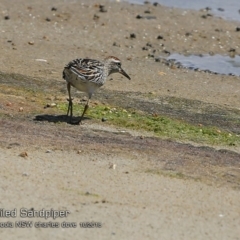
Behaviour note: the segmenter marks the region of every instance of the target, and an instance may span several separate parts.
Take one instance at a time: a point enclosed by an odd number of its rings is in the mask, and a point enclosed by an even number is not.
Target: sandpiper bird
[[[72,86],[79,90],[88,94],[88,100],[86,104],[80,119],[79,121],[75,122],[75,124],[79,124],[82,120],[84,115],[88,108],[88,104],[91,97],[94,92],[100,87],[104,84],[108,76],[113,73],[119,73],[127,77],[130,81],[130,78],[126,72],[121,68],[121,63],[119,59],[113,56],[109,56],[102,61],[91,59],[76,59],[68,63],[65,67],[63,71],[63,77],[67,82],[67,88],[69,97],[68,101],[69,103],[67,113],[67,117],[70,112],[70,123],[72,123],[73,105],[70,91]]]

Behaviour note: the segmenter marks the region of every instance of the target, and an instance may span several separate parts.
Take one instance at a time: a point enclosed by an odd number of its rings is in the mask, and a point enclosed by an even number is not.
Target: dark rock
[[[240,31],[240,27],[237,27],[236,30],[238,33]]]
[[[146,46],[151,47],[152,47],[152,44],[151,43],[147,43]]]
[[[216,10],[223,12],[225,10],[223,8],[219,8]]]
[[[208,17],[212,17],[213,15],[209,13],[208,13],[205,15],[200,16],[204,19],[206,19]]]
[[[156,38],[160,40],[164,39],[163,36],[160,35]]]
[[[139,19],[143,18],[143,16],[139,15],[137,15],[136,18]]]
[[[143,47],[142,50],[146,50],[147,52],[148,48],[147,47]]]
[[[9,16],[5,16],[4,18],[5,20],[9,20],[11,18]]]
[[[108,120],[106,118],[102,118],[102,122],[106,122]]]
[[[52,20],[49,18],[44,19],[49,22]]]
[[[163,50],[163,53],[170,55],[171,53],[169,51],[165,50]]]
[[[236,52],[236,49],[232,48],[230,48],[229,52]]]
[[[155,2],[154,1],[153,6],[157,7],[155,6],[158,6],[159,3]]]
[[[136,38],[136,34],[132,33],[131,32],[130,37],[131,39]]]
[[[51,10],[52,11],[57,11],[57,8],[56,7],[52,7]]]
[[[102,12],[107,12],[107,10],[106,10],[104,5],[99,5],[99,11]]]

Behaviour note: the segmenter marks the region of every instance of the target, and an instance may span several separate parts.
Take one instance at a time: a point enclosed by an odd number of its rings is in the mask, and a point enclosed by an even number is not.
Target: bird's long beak
[[[121,68],[119,71],[120,75],[121,74],[130,80],[131,80],[131,79],[127,73]]]

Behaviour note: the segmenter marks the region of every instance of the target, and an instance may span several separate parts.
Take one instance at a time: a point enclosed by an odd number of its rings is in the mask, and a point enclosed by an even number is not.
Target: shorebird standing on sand
[[[109,75],[113,73],[119,73],[127,77],[130,81],[130,78],[126,72],[121,68],[121,63],[119,59],[113,56],[109,56],[102,61],[91,59],[76,59],[68,63],[65,67],[63,71],[63,77],[67,82],[67,87],[69,98],[68,100],[69,102],[67,113],[67,117],[70,112],[70,123],[74,123],[72,121],[73,109],[73,105],[70,91],[72,86],[79,90],[88,94],[88,100],[86,104],[82,114],[80,120],[73,124],[80,124],[86,111],[87,111],[88,107],[89,99],[90,101],[92,95],[99,87],[103,86]]]

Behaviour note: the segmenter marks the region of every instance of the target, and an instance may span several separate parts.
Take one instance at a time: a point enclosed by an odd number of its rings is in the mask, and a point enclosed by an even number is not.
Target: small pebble
[[[109,169],[111,169],[115,170],[116,168],[116,164],[110,163],[109,165]]]
[[[81,100],[81,101],[85,101],[84,102],[88,100],[88,99],[85,95]]]
[[[154,1],[153,6],[157,7],[155,6],[158,6],[159,3],[155,2]]]
[[[34,41],[29,41],[28,44],[30,45],[34,45]]]
[[[94,14],[93,19],[94,20],[98,20],[100,17],[98,15]]]
[[[145,10],[144,13],[149,14],[152,12],[149,10]]]
[[[106,122],[108,120],[106,118],[102,118],[102,122]]]
[[[49,18],[44,19],[49,22],[52,20]]]
[[[160,35],[156,38],[160,40],[163,39],[163,36]]]
[[[237,27],[236,30],[238,33],[240,31],[240,27]]]
[[[57,104],[56,103],[52,103],[51,102],[50,107],[56,107]]]
[[[52,11],[57,11],[57,8],[56,7],[52,7],[51,10]]]
[[[19,112],[23,112],[23,107],[20,107],[19,110]]]
[[[46,153],[51,153],[53,151],[51,150],[46,150]]]
[[[47,60],[45,59],[35,59],[36,61],[43,62],[47,62]]]
[[[24,158],[28,156],[27,152],[23,152],[19,154],[19,156],[24,157]]]
[[[11,18],[9,16],[5,16],[4,18],[5,20],[9,20]]]
[[[119,44],[115,42],[114,41],[113,46],[120,47],[120,44]]]

